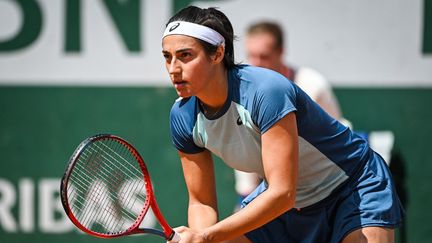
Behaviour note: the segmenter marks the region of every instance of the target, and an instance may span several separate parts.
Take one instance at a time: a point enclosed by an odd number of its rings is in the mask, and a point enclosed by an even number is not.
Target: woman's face
[[[162,39],[162,52],[165,59],[165,64],[171,80],[179,96],[184,98],[192,96],[199,96],[200,92],[205,92],[208,85],[214,72],[214,67],[215,63],[212,60],[206,53],[199,41],[192,37],[181,35],[169,35]]]

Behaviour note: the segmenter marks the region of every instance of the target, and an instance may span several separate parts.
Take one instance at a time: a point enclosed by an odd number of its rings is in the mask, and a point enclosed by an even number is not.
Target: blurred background
[[[187,197],[179,160],[170,140],[168,115],[176,96],[165,70],[161,50],[161,36],[168,18],[179,9],[191,4],[203,7],[214,6],[225,12],[232,22],[237,36],[236,47],[236,62],[247,63],[244,40],[248,26],[256,21],[269,20],[279,22],[285,31],[285,60],[297,66],[309,66],[319,71],[331,84],[345,118],[349,120],[355,130],[364,134],[386,134],[375,141],[388,158],[406,208],[405,226],[397,232],[397,242],[432,242],[432,225],[427,223],[432,216],[432,186],[430,176],[432,169],[432,155],[428,151],[431,144],[432,126],[432,0],[343,1],[339,0],[215,0],[211,1],[169,0],[150,1],[136,0],[0,0],[0,242],[16,243],[60,242],[103,242],[98,239],[79,233],[69,221],[63,212],[59,198],[59,182],[69,157],[82,139],[98,133],[112,133],[124,138],[136,146],[146,161],[153,181],[157,200],[163,213],[172,225],[186,224]],[[216,164],[219,204],[222,219],[231,213],[237,200],[233,172],[218,160]],[[153,236],[133,236],[114,240],[118,242],[165,242]],[[148,224],[157,225],[152,218]]]

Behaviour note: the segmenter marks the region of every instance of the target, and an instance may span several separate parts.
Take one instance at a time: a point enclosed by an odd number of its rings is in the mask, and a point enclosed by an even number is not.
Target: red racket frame
[[[149,173],[143,159],[137,150],[127,141],[117,136],[110,134],[100,134],[88,138],[81,142],[71,157],[66,170],[62,178],[60,191],[62,204],[67,215],[76,226],[84,232],[90,235],[102,238],[112,238],[134,234],[147,233],[157,235],[163,237],[167,240],[172,240],[176,234],[174,230],[169,225],[163,216],[156,202]],[[70,209],[67,192],[67,187],[70,175],[75,165],[85,148],[94,142],[106,139],[115,140],[127,148],[135,158],[138,163],[141,170],[144,175],[143,181],[144,180],[146,192],[146,197],[144,207],[133,225],[123,232],[116,234],[106,234],[92,231],[83,226],[75,216]],[[143,220],[149,208],[151,208],[156,218],[163,230],[163,231],[157,229],[147,228],[139,228],[139,226]]]

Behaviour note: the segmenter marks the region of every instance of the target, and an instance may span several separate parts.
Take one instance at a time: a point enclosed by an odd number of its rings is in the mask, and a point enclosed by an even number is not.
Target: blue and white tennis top
[[[339,185],[346,180],[364,165],[369,156],[367,142],[327,114],[297,86],[278,73],[267,69],[244,65],[240,65],[228,70],[228,98],[222,109],[213,117],[206,117],[197,98],[193,97],[178,99],[173,105],[170,116],[172,140],[177,149],[186,153],[197,153],[207,149],[219,157],[229,166],[238,170],[257,173],[265,179],[261,154],[261,136],[279,120],[292,111],[296,113],[299,141],[299,167],[295,208],[302,208],[313,204],[325,198]]]

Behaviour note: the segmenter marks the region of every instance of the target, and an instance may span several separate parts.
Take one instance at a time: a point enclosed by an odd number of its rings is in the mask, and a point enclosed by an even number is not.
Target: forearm
[[[189,203],[188,214],[188,223],[190,228],[195,229],[203,229],[207,227],[211,226],[217,223],[218,217],[218,215],[216,209],[210,206],[202,204],[197,204],[191,203],[190,205]]]
[[[274,189],[275,190],[269,189],[264,192],[243,209],[235,214],[204,230],[208,242],[219,242],[240,236],[269,222],[293,207],[295,199],[295,192],[284,192]]]

